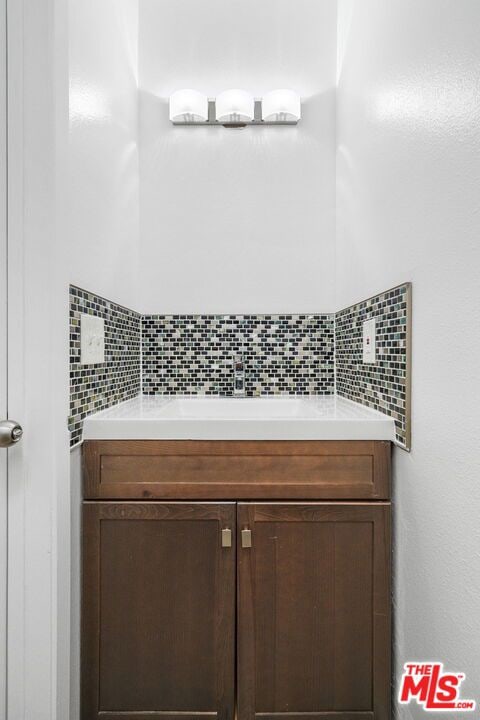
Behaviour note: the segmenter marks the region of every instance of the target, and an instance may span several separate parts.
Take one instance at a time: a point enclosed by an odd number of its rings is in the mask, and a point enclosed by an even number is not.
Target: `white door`
[[[21,441],[9,449],[0,448],[0,720],[65,720],[69,719],[69,480],[67,419],[68,407],[68,278],[64,270],[62,231],[60,227],[61,194],[64,183],[58,170],[62,156],[61,143],[68,139],[68,59],[64,0],[0,0],[0,421],[11,418],[22,423],[25,433]]]

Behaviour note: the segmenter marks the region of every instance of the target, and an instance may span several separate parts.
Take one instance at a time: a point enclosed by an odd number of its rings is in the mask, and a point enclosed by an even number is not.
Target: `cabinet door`
[[[336,503],[281,504],[239,504],[237,520],[239,576],[238,585],[238,684],[239,720],[253,720],[256,716],[264,720],[300,720],[304,718],[328,720],[384,720],[390,716],[390,602],[389,504]]]
[[[235,660],[234,639],[235,623],[235,504],[193,503],[142,503],[94,502],[84,504],[82,663],[82,719],[137,720],[141,718],[172,720],[216,719],[229,720],[233,719]],[[232,544],[228,547],[228,533],[222,533],[226,528],[232,531]]]

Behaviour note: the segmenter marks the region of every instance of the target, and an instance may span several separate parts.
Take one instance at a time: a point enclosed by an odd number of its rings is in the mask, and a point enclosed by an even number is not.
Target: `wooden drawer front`
[[[85,497],[91,499],[353,499],[390,499],[390,443],[381,441],[310,441],[306,442],[248,441],[148,441],[88,441],[84,443],[85,481]]]

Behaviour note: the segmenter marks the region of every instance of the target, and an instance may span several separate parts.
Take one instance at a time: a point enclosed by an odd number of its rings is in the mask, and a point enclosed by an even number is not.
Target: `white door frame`
[[[9,415],[24,425],[23,441],[8,454],[8,569],[7,720],[66,720],[69,716],[69,651],[70,523],[68,435],[66,421],[68,413],[68,283],[62,239],[64,229],[63,214],[64,161],[68,134],[68,45],[66,21],[68,9],[66,0],[7,0],[8,86],[8,383]]]
[[[6,53],[6,0],[0,0],[0,420],[7,419],[8,413],[7,386],[7,227],[7,177],[6,92],[7,60]],[[0,450],[0,718],[6,715],[6,658],[7,636],[7,480],[7,450]]]

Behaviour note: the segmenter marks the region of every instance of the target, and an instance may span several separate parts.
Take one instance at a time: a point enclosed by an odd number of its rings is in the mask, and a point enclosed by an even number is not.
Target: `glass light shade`
[[[204,122],[208,120],[208,98],[202,94],[194,90],[188,89],[184,89],[175,92],[170,96],[169,105],[169,114],[171,122]]]
[[[297,122],[301,117],[301,104],[300,97],[296,92],[286,89],[279,89],[267,93],[262,99],[262,117],[263,121],[272,122]]]
[[[228,123],[249,122],[254,119],[254,97],[245,91],[237,89],[230,89],[219,94],[216,99],[216,118],[219,123]]]

